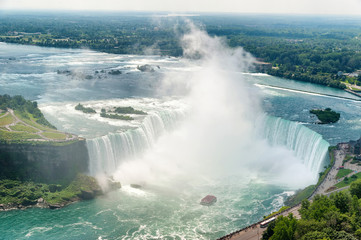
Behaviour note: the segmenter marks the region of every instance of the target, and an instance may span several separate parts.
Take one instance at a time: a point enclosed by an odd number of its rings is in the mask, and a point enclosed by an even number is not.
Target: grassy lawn
[[[30,139],[40,139],[41,137],[35,134],[24,132],[12,132],[1,130],[0,131],[0,139],[3,140],[10,140],[14,141]]]
[[[360,178],[361,178],[361,172],[358,173],[353,175],[353,176],[357,176],[357,178],[352,178],[352,176],[348,178],[348,181],[342,181],[338,183],[335,185],[337,188],[341,188],[349,185],[354,181]]]
[[[12,121],[13,123],[15,119],[13,118],[11,114],[8,114],[7,116],[0,118],[0,126],[5,126],[12,123]]]
[[[58,140],[64,140],[66,139],[66,135],[62,133],[58,132],[43,132],[42,135],[48,138]]]
[[[352,172],[352,170],[348,169],[340,169],[337,174],[336,177],[336,179],[339,179],[346,176]]]
[[[7,113],[5,112],[0,112],[0,117],[1,117]]]
[[[15,131],[19,131],[31,133],[35,133],[39,131],[39,130],[36,129],[28,126],[26,126],[23,124],[16,124],[15,126],[11,126],[10,128]]]
[[[49,128],[40,124],[36,123],[36,119],[30,114],[27,114],[28,118],[28,119],[23,117],[19,112],[15,110],[14,112],[16,116],[24,122],[33,127],[44,131],[53,131],[54,129]]]
[[[302,190],[297,192],[296,194],[292,196],[288,199],[287,200],[287,206],[291,206],[296,204],[302,201],[303,200],[308,198],[316,188],[316,185],[311,185]]]
[[[354,158],[352,157],[354,156],[348,155],[346,155],[345,159],[344,159],[342,164],[344,165],[345,163]]]

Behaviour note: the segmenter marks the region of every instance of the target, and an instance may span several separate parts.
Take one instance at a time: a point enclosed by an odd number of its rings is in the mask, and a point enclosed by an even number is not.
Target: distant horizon
[[[327,13],[323,14],[309,13],[281,13],[259,12],[210,12],[202,11],[204,12],[188,11],[162,11],[140,10],[91,10],[69,9],[19,9],[0,9],[0,13],[11,14],[19,14],[23,13],[30,14],[55,14],[59,13],[63,14],[82,13],[107,14],[138,14],[147,14],[151,15],[164,14],[170,15],[164,17],[185,17],[204,16],[209,15],[232,16],[270,16],[275,16],[307,17],[319,17],[321,18],[329,16],[333,16],[349,18],[361,18],[361,14],[343,14]]]
[[[99,1],[97,0],[55,0],[51,1],[39,0],[0,0],[0,11],[7,11],[11,10],[24,11],[83,11],[120,12],[172,12],[177,13],[181,12],[186,13],[211,13],[246,14],[281,14],[320,15],[350,15],[361,16],[361,0],[343,0],[341,4],[339,0],[275,0],[271,1],[267,0],[241,0],[237,2],[230,0],[223,0],[221,3],[215,0],[199,0],[195,1],[191,0],[175,0],[171,1],[163,0],[136,0],[128,1],[106,0]]]

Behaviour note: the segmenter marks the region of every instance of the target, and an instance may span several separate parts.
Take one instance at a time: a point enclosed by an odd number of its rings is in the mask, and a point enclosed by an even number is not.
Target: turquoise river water
[[[253,120],[245,120],[228,111],[218,109],[219,116],[213,116],[217,121],[206,120],[194,110],[197,104],[213,114],[213,108],[195,97],[189,98],[185,96],[195,96],[188,83],[178,79],[188,79],[202,67],[191,61],[171,57],[149,56],[115,55],[84,50],[54,49],[0,43],[0,94],[22,95],[31,100],[36,100],[47,118],[60,130],[74,133],[87,138],[90,162],[89,174],[99,177],[109,175],[121,181],[123,187],[118,191],[111,192],[94,200],[75,203],[60,210],[32,209],[18,211],[0,212],[0,239],[215,239],[261,219],[265,215],[281,207],[286,197],[296,190],[316,181],[318,173],[324,166],[328,145],[359,138],[361,126],[361,103],[358,98],[343,91],[313,84],[292,81],[261,74],[234,72],[229,75],[229,84],[242,80],[241,90],[246,94],[256,95],[258,99],[248,104],[236,105],[232,110],[244,107],[248,111],[259,102],[260,110],[256,111]],[[101,118],[97,115],[87,115],[74,110],[74,106],[80,102],[97,110],[119,106],[130,106],[147,112],[148,116],[135,116],[135,120],[127,122]],[[342,115],[338,123],[327,125],[315,124],[316,118],[308,113],[310,109],[331,107]],[[211,207],[204,207],[198,203],[207,193],[218,197],[217,203]],[[154,68],[155,72],[140,72],[136,66],[148,64]],[[131,183],[142,184],[142,189],[130,188]],[[108,74],[112,70],[119,70],[123,73],[119,75]],[[237,125],[249,126],[238,129]],[[176,152],[176,157],[170,154]]]

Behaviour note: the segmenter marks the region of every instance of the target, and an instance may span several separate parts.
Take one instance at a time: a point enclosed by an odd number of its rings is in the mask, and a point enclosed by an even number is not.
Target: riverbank
[[[329,148],[330,159],[331,163],[328,167],[321,175],[317,184],[306,187],[306,188],[294,195],[292,199],[287,204],[296,203],[296,204],[287,209],[276,214],[271,216],[277,217],[280,216],[288,216],[291,212],[296,219],[301,219],[299,211],[301,207],[301,201],[305,199],[311,200],[314,196],[319,194],[324,195],[330,195],[331,193],[341,191],[346,188],[341,188],[334,191],[326,193],[326,190],[330,188],[328,186],[333,185],[333,177],[335,177],[337,173],[339,165],[340,167],[345,157],[344,150],[340,148],[334,146]],[[220,240],[256,240],[261,239],[263,232],[268,228],[262,228],[261,224],[265,219],[262,220],[244,228],[229,234],[219,239]]]
[[[55,209],[61,208],[78,201],[94,199],[96,197],[106,193],[101,188],[95,178],[83,174],[79,174],[69,185],[51,184],[39,183],[27,181],[23,182],[15,180],[0,180],[0,211],[18,210],[22,210],[33,207]],[[109,181],[109,189],[113,190],[121,188],[121,184],[118,182]]]

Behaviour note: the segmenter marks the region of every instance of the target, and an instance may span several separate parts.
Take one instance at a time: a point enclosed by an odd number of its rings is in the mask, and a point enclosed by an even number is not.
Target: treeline
[[[0,95],[0,109],[6,112],[8,108],[19,112],[23,118],[30,119],[29,115],[27,114],[31,114],[35,121],[40,124],[51,128],[56,129],[55,126],[54,126],[47,121],[42,113],[38,107],[37,102],[35,101],[25,100],[22,96],[18,95],[11,97],[10,95],[4,94],[6,95]]]
[[[326,110],[314,109],[310,110],[310,113],[315,114],[317,117],[321,122],[321,124],[333,123],[337,122],[340,118],[340,113],[338,113],[329,108],[324,109]]]
[[[350,73],[361,69],[361,20],[356,18],[339,19],[287,16],[267,16],[209,15],[188,17],[197,25],[201,27],[211,35],[223,37],[228,44],[232,47],[242,46],[256,57],[272,64],[273,68],[267,71],[271,75],[330,86],[337,88],[345,88],[344,81],[361,85],[361,77],[357,78],[347,77],[342,73]],[[103,15],[30,15],[8,15],[0,16],[0,41],[52,47],[79,48],[88,48],[109,53],[130,54],[154,54],[176,56],[182,56],[183,52],[179,40],[183,33],[187,31],[184,18],[157,18],[151,15],[141,13],[137,16],[113,14]]]
[[[361,239],[361,179],[351,184],[350,190],[349,192],[345,191],[334,193],[330,197],[318,195],[313,199],[312,203],[307,200],[304,200],[300,209],[301,219],[297,220],[291,214],[287,217],[280,216],[273,223],[272,221],[263,235],[263,239],[278,240],[293,240],[297,239],[308,240],[322,239],[329,240],[339,239],[346,240],[354,240]]]

